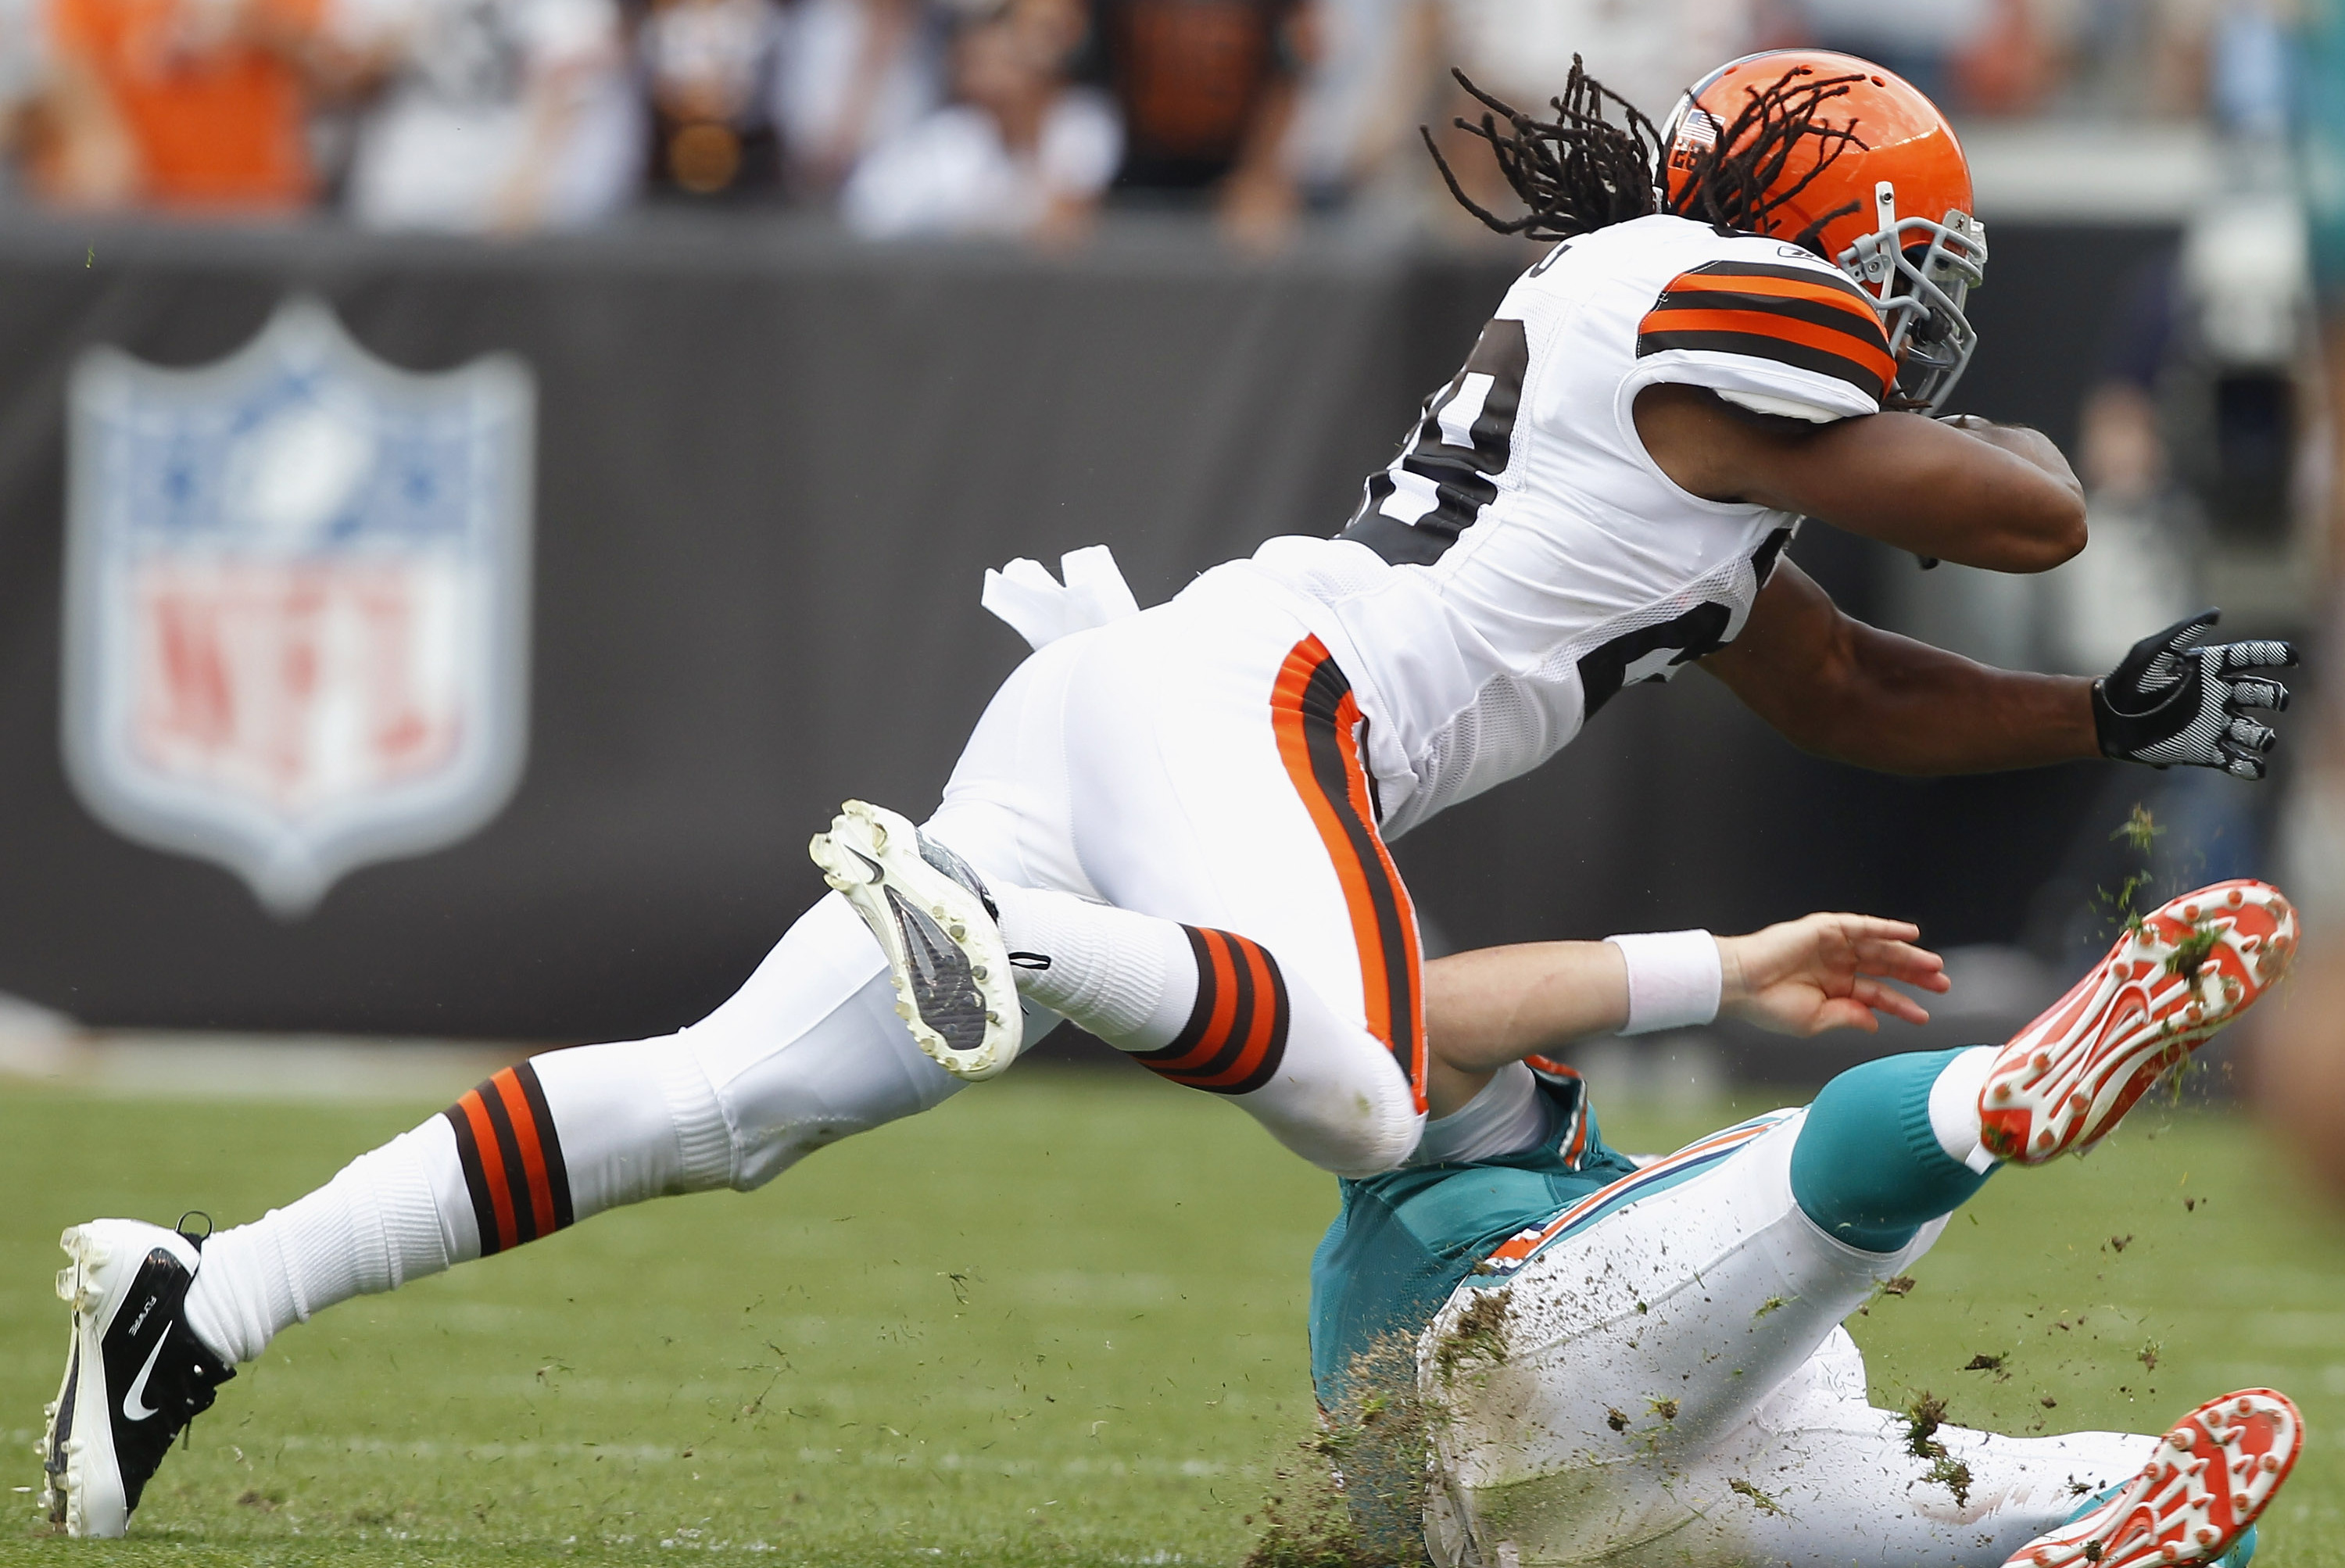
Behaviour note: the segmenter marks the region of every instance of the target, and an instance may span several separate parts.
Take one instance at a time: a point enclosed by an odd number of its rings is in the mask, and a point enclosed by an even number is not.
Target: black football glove
[[[2108,757],[2164,769],[2178,764],[2218,768],[2244,779],[2261,779],[2268,770],[2264,759],[2277,742],[2275,731],[2248,716],[2249,710],[2279,711],[2288,707],[2289,692],[2284,684],[2259,672],[2296,666],[2299,657],[2294,645],[2275,639],[2193,647],[2192,639],[2219,620],[2219,610],[2209,609],[2140,641],[2109,675],[2093,684],[2092,700],[2100,748]]]

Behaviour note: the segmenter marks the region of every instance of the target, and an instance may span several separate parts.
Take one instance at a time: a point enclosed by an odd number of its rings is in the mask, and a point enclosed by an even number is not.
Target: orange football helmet
[[[1755,171],[1765,183],[1761,231],[1804,245],[1846,271],[1876,302],[1899,365],[1898,390],[1931,412],[1941,405],[1969,362],[1977,339],[1963,311],[1969,289],[1981,284],[1987,254],[1984,226],[1971,214],[1974,198],[1966,159],[1952,127],[1926,96],[1890,71],[1855,56],[1819,50],[1781,50],[1744,56],[1711,73],[1688,91],[1662,129],[1662,206],[1692,216],[1698,181],[1757,136],[1770,100],[1788,87],[1814,94],[1807,131]]]

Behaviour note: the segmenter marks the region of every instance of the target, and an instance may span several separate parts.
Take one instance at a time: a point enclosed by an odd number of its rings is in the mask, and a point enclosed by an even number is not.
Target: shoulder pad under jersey
[[[1642,379],[1699,384],[1760,412],[1822,422],[1879,412],[1893,388],[1896,369],[1880,318],[1863,290],[1834,268],[1774,241],[1738,239],[1726,244],[1729,253],[1680,270],[1667,283],[1639,323],[1636,348]]]

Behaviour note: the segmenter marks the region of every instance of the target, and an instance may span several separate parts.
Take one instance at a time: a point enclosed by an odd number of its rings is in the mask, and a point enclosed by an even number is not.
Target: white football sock
[[[1928,1106],[1932,1131],[1944,1153],[1974,1172],[1985,1172],[1996,1160],[1982,1145],[1979,1096],[2002,1047],[1983,1045],[1962,1052],[1949,1062],[1932,1084]]]
[[[995,885],[992,889],[1022,1000],[1062,1014],[1173,1084],[1229,1096],[1289,1148],[1337,1175],[1365,1176],[1396,1167],[1416,1144],[1423,1117],[1412,1085],[1386,1043],[1367,1032],[1357,1016],[1327,1005],[1308,985],[1288,983],[1272,954],[1244,936],[1094,903],[1068,893]]]
[[[883,956],[853,911],[834,893],[801,919],[736,994],[706,1020],[672,1036],[550,1052],[494,1077],[420,1127],[355,1160],[322,1188],[251,1224],[219,1232],[206,1242],[186,1308],[189,1328],[223,1360],[249,1361],[285,1327],[353,1295],[381,1291],[482,1255],[482,1216],[508,1247],[605,1209],[664,1195],[727,1186],[753,1189],[817,1147],[939,1103],[959,1084],[920,1053],[896,1016]],[[472,1127],[472,1176],[454,1126],[459,1115]],[[535,1158],[504,1162],[505,1133],[517,1153],[534,1144]],[[492,1181],[482,1132],[504,1179]]]
[[[1061,891],[996,885],[990,890],[1000,911],[1002,934],[1011,952],[1020,995],[1063,1015],[1116,1048],[1134,1053],[1161,1049],[1180,1035],[1194,1005],[1198,986],[1196,958],[1186,928],[1177,921],[1136,913]]]
[[[235,1363],[254,1360],[278,1331],[321,1308],[356,1295],[379,1292],[442,1270],[466,1255],[446,1217],[470,1213],[452,1131],[443,1118],[438,1117],[353,1161],[324,1186],[257,1221],[217,1233],[207,1241],[184,1308],[188,1327],[213,1353]]]
[[[533,1057],[525,1073],[543,1087],[546,1116],[523,1097],[518,1111],[494,1085],[523,1069],[502,1074],[459,1101],[457,1107],[351,1162],[324,1186],[256,1222],[220,1232],[208,1240],[186,1306],[189,1328],[223,1359],[250,1361],[283,1329],[353,1296],[388,1291],[411,1279],[524,1242],[604,1208],[663,1195],[725,1186],[732,1171],[732,1141],[721,1110],[692,1051],[672,1038],[576,1048]],[[527,1142],[541,1151],[535,1170],[503,1169],[494,1124],[484,1120],[468,1157],[452,1119],[470,1106],[488,1116],[482,1095],[497,1098],[496,1115],[528,1121]],[[496,1246],[483,1246],[482,1225],[507,1230]],[[480,1167],[490,1157],[499,1159],[499,1180]]]
[[[735,1157],[732,1135],[693,1037],[703,1027],[646,1041],[577,1046],[530,1058],[557,1132],[574,1219],[653,1197],[713,1189],[728,1185]]]

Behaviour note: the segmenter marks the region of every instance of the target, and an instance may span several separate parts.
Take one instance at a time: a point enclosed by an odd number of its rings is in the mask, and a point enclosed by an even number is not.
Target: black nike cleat
[[[51,1522],[72,1537],[122,1537],[145,1486],[188,1421],[212,1405],[217,1386],[236,1375],[187,1328],[180,1308],[201,1261],[198,1239],[141,1221],[96,1220],[65,1231],[60,1244],[73,1262],[58,1275],[57,1294],[73,1306],[72,1343],[59,1399],[48,1408],[40,1451],[46,1482],[43,1502]]]
[[[848,801],[828,832],[814,838],[809,851],[831,887],[845,896],[888,956],[900,1014],[922,1050],[955,1075],[969,1081],[991,1077],[1008,1067],[1021,1048],[1023,1022],[1008,952],[991,899],[974,871],[948,849],[923,835],[903,816],[860,801]]]

